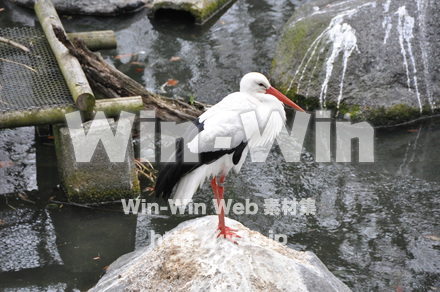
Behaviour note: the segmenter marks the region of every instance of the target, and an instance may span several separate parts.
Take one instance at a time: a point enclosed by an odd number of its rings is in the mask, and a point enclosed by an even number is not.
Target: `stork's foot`
[[[219,235],[218,233],[217,238],[220,236],[224,236],[222,237],[236,244],[239,244],[232,238],[240,238],[242,237],[235,233],[235,232],[239,230],[232,228],[231,228],[227,226],[223,226],[219,225],[217,229],[217,231],[220,230]]]

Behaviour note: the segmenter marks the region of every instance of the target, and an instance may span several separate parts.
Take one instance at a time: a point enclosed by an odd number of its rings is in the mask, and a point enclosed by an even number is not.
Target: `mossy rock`
[[[67,126],[62,125],[58,125],[54,127],[55,144],[58,163],[58,167],[63,187],[69,200],[73,202],[84,203],[112,201],[119,200],[125,198],[136,198],[140,193],[140,185],[138,180],[131,137],[129,139],[124,162],[111,162],[101,141],[98,143],[90,162],[78,162],[75,152],[71,135]],[[91,122],[87,122],[84,127],[88,131]],[[112,131],[116,131],[116,124],[111,124]],[[121,125],[118,125],[118,130],[120,130]],[[81,127],[78,131],[83,131]]]
[[[195,23],[200,25],[203,24],[214,15],[220,11],[230,3],[236,0],[233,0],[173,0],[154,0],[149,6],[149,16],[153,18],[158,10],[163,9],[167,9],[179,11],[189,12],[195,19]]]
[[[366,0],[334,1],[330,4],[324,0],[317,0],[303,6],[295,11],[285,26],[272,63],[271,75],[274,85],[303,107],[309,110],[320,108],[333,109],[335,114],[340,117],[349,117],[355,121],[366,120],[375,125],[388,125],[397,124],[439,112],[440,92],[440,84],[437,72],[440,68],[440,48],[437,44],[436,32],[440,31],[440,5],[433,2],[421,2],[419,8],[414,1],[407,0],[390,2],[385,0],[372,2]]]

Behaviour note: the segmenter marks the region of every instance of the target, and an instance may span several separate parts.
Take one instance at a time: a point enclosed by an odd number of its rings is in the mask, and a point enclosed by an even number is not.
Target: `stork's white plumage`
[[[213,106],[200,116],[195,122],[199,132],[186,146],[181,143],[177,150],[176,162],[166,164],[159,173],[155,189],[156,196],[167,198],[171,195],[173,188],[177,183],[177,188],[173,198],[174,202],[180,203],[189,201],[203,182],[212,177],[211,183],[218,205],[223,199],[224,187],[217,182],[217,176],[220,176],[220,184],[224,182],[225,177],[232,168],[238,174],[250,149],[268,143],[272,143],[281,130],[286,118],[283,103],[299,111],[305,111],[273,87],[265,76],[259,73],[252,72],[245,75],[240,82],[240,91],[228,95],[221,101]],[[224,224],[224,212],[222,208],[219,217],[219,234],[233,242],[233,237],[240,237]],[[183,152],[185,146],[192,152],[199,154],[199,161],[191,163],[183,162]],[[249,127],[246,134],[244,125],[255,122],[252,120],[246,120],[253,116],[245,114],[254,111],[258,127]],[[219,140],[230,142],[229,145],[220,145]]]

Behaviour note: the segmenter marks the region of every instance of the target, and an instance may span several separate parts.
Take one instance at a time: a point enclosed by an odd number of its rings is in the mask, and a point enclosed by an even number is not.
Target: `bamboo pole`
[[[87,47],[89,49],[92,51],[108,49],[116,49],[117,45],[116,39],[114,31],[110,30],[104,30],[102,31],[91,31],[87,32],[67,33],[68,36],[71,40],[76,37],[82,39]]]
[[[104,111],[107,117],[118,117],[121,111],[138,112],[143,109],[143,101],[141,96],[133,96],[131,97],[120,97],[116,98],[100,99],[96,100],[95,111]]]
[[[36,0],[34,8],[45,33],[47,39],[57,60],[63,75],[67,83],[72,96],[79,109],[83,111],[90,111],[93,107],[95,103],[95,99],[92,90],[89,85],[85,75],[77,59],[70,54],[68,50],[63,44],[59,42],[54,33],[52,26],[55,25],[60,27],[64,30],[63,26],[53,5],[50,0]]]
[[[21,110],[3,113],[0,116],[0,128],[6,128],[28,126],[51,124],[65,123],[65,114],[78,110],[77,106],[71,105],[71,106],[47,108],[28,110]],[[96,100],[96,103],[93,109],[95,111],[104,111],[104,112],[108,118],[117,118],[121,111],[138,112],[143,109],[143,102],[141,96],[135,96],[131,97],[127,97],[103,99]]]

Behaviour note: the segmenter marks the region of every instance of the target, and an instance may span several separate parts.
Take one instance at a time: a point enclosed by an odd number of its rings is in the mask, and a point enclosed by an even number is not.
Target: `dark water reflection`
[[[314,150],[313,126],[308,130],[306,146],[300,163],[286,163],[278,147],[274,147],[266,163],[246,163],[239,176],[229,176],[226,189],[226,197],[242,203],[249,199],[260,207],[257,215],[230,215],[235,219],[264,234],[285,234],[291,248],[314,251],[331,271],[356,291],[394,291],[401,286],[407,291],[426,291],[440,289],[440,227],[440,195],[440,119],[432,119],[412,125],[376,131],[375,163],[316,163],[313,156]],[[89,209],[50,203],[49,198],[63,199],[56,173],[56,160],[52,141],[34,140],[34,128],[0,130],[0,159],[7,167],[0,167],[0,192],[9,196],[0,196],[0,245],[4,254],[0,259],[0,290],[10,291],[85,290],[98,280],[103,268],[121,255],[148,243],[151,232],[162,234],[180,223],[198,215],[172,215],[168,212],[149,216],[124,215],[117,206],[102,206]],[[202,102],[215,103],[228,93],[236,90],[241,76],[250,71],[269,72],[273,54],[280,31],[298,2],[285,0],[250,1],[238,0],[227,12],[203,28],[170,26],[166,21],[151,23],[144,12],[118,18],[70,17],[62,18],[68,31],[99,29],[113,29],[117,33],[119,48],[102,53],[108,61],[153,91],[160,92],[162,85],[169,79],[180,81],[176,87],[164,87],[168,96],[194,97]],[[311,198],[316,201],[316,215],[264,215],[264,203],[266,198],[297,200]],[[8,8],[2,14],[1,25],[34,25],[34,18],[28,10],[0,1],[0,6]],[[208,214],[214,214],[210,184],[206,184],[193,200],[208,204]],[[18,198],[19,193],[26,194],[33,203]],[[172,61],[171,57],[180,57],[179,61]],[[148,202],[157,202],[152,198],[146,198]]]

